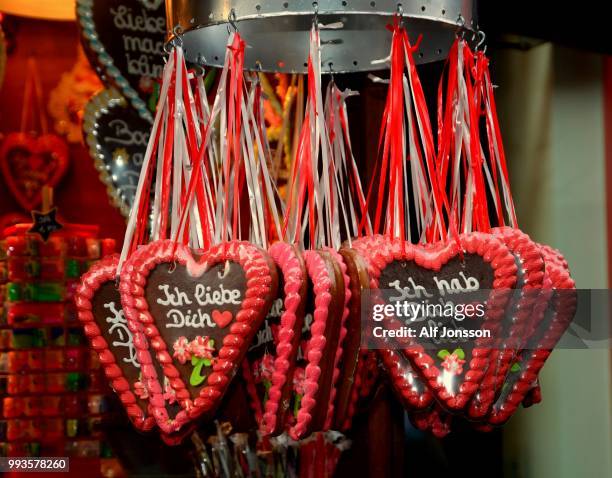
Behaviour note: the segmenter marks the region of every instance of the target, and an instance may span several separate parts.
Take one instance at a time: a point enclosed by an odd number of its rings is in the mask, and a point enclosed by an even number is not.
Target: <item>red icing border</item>
[[[85,333],[93,350],[97,352],[107,378],[120,399],[132,424],[141,431],[151,430],[155,425],[155,420],[153,416],[147,416],[146,410],[142,410],[134,393],[133,384],[129,382],[118,365],[114,355],[94,318],[92,311],[92,300],[101,286],[110,281],[114,283],[116,279],[116,272],[119,259],[119,254],[114,254],[104,258],[94,265],[82,277],[74,298],[78,313],[78,318],[84,327]]]
[[[213,246],[196,261],[188,247],[167,240],[153,242],[138,249],[129,260],[121,276],[120,288],[125,315],[129,321],[142,324],[144,332],[134,338],[147,387],[151,396],[150,400],[158,426],[167,434],[175,432],[191,421],[205,413],[214,411],[242,361],[249,343],[267,312],[273,293],[273,279],[266,253],[247,242],[233,241]],[[228,260],[238,263],[245,273],[247,285],[241,310],[237,314],[219,352],[219,357],[198,396],[192,399],[173,362],[172,356],[168,353],[168,349],[155,324],[155,318],[150,315],[145,295],[148,276],[155,267],[162,263],[175,262],[184,266],[195,276],[203,274],[209,267]],[[156,357],[175,392],[182,409],[173,420],[168,417],[161,385],[157,377],[148,348],[147,337],[156,353]]]
[[[380,349],[377,351],[385,368],[391,379],[392,386],[398,395],[405,408],[413,410],[423,410],[428,408],[432,403],[434,398],[427,385],[421,379],[408,363],[402,364],[402,361],[409,362],[408,359],[400,357],[400,351],[384,349]],[[423,387],[423,392],[419,393],[413,388],[412,381],[417,380],[421,382]],[[406,374],[412,374],[412,380],[408,376]]]
[[[512,360],[516,355],[522,345],[519,340],[528,331],[527,327],[535,325],[530,323],[533,319],[532,313],[539,296],[539,291],[542,287],[544,275],[544,261],[538,247],[530,238],[520,230],[508,227],[493,228],[491,232],[502,240],[509,249],[520,261],[523,277],[523,284],[520,295],[514,306],[511,329],[504,336],[504,341],[512,337],[518,342],[507,348],[500,349],[501,344],[497,345],[491,354],[491,363],[478,390],[468,407],[467,414],[472,418],[480,419],[488,414],[503,384]]]
[[[501,425],[509,419],[536,383],[540,371],[552,350],[567,328],[575,314],[577,298],[574,294],[562,294],[560,305],[552,310],[553,316],[549,328],[533,350],[525,350],[521,352],[521,370],[519,379],[512,385],[512,389],[503,403],[494,405],[486,423],[493,425]],[[567,263],[559,252],[546,246],[541,248],[545,263],[545,273],[550,281],[553,290],[575,290],[575,284],[567,268]],[[547,294],[548,285],[542,291],[543,296]],[[548,301],[544,304],[548,306]]]
[[[270,256],[283,274],[284,288],[284,310],[280,319],[279,341],[276,345],[276,355],[271,383],[260,427],[262,433],[271,435],[277,427],[279,403],[283,399],[282,391],[288,379],[292,376],[295,360],[292,363],[289,359],[294,356],[299,344],[299,340],[295,340],[295,327],[299,310],[304,307],[305,297],[301,294],[306,280],[304,262],[299,256],[296,247],[286,243],[279,242],[272,245],[269,249]]]
[[[338,263],[342,273],[344,284],[344,305],[341,319],[340,334],[334,362],[334,367],[333,376],[329,400],[328,414],[325,423],[325,431],[331,428],[334,413],[335,401],[337,390],[336,384],[340,375],[340,367],[343,351],[343,343],[347,333],[346,321],[350,313],[349,304],[352,294],[350,288],[350,278],[347,273],[347,267],[343,257],[339,252],[331,248],[325,248],[324,250],[329,253],[334,260]]]
[[[517,278],[517,268],[513,256],[503,242],[490,234],[475,232],[460,235],[457,240],[419,246],[378,235],[362,238],[353,242],[353,247],[363,254],[368,260],[371,277],[378,289],[378,282],[383,269],[394,260],[413,260],[418,266],[432,270],[438,270],[451,259],[460,254],[458,241],[464,253],[480,255],[494,270],[493,292],[489,295],[486,320],[491,329],[499,325]],[[469,370],[465,373],[464,380],[459,386],[459,392],[453,396],[439,379],[440,372],[433,359],[421,345],[410,340],[404,352],[410,359],[412,364],[428,384],[435,397],[449,409],[458,410],[463,409],[479,388],[490,361],[490,339],[476,339],[469,366]]]
[[[312,419],[312,411],[316,404],[316,396],[319,390],[318,381],[322,370],[319,365],[326,342],[325,332],[329,315],[329,307],[332,300],[332,282],[326,262],[317,252],[308,250],[303,253],[307,273],[313,284],[313,290],[315,297],[315,305],[313,313],[313,319],[310,330],[311,336],[308,349],[308,363],[305,369],[304,388],[305,392],[302,398],[295,425],[288,430],[291,439],[299,440],[306,431]]]

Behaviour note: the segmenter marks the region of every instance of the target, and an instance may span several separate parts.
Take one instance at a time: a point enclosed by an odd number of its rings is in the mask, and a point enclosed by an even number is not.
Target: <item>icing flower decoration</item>
[[[270,381],[272,377],[274,362],[273,357],[269,354],[264,354],[264,355],[259,363],[259,372],[258,374],[262,381]]]
[[[141,380],[139,380],[134,383],[134,393],[141,399],[145,400],[145,399],[149,398],[148,390],[147,389]]]
[[[210,367],[218,360],[213,355],[215,351],[214,344],[214,340],[206,336],[202,337],[198,335],[189,345],[189,350],[192,354],[191,359],[191,365],[194,367],[190,377],[190,385],[195,386],[201,385],[205,380],[207,375],[203,367]]]
[[[304,395],[305,391],[304,387],[305,377],[305,372],[304,368],[298,367],[294,370],[293,382],[294,390],[298,395]]]
[[[441,364],[444,369],[451,374],[456,375],[460,375],[463,371],[463,366],[465,362],[465,353],[461,348],[457,348],[451,353],[447,350],[443,350],[438,353],[438,358],[439,356],[443,360]]]
[[[214,341],[207,336],[197,336],[189,345],[189,349],[191,353],[194,357],[206,359],[212,359],[215,350],[214,345]]]
[[[190,344],[186,337],[181,336],[174,342],[173,347],[174,352],[173,355],[181,364],[187,363],[186,362],[191,359],[191,349]]]
[[[168,404],[172,404],[176,402],[176,392],[171,386],[169,380],[165,377],[164,384],[164,392],[163,396],[164,400],[166,400]]]

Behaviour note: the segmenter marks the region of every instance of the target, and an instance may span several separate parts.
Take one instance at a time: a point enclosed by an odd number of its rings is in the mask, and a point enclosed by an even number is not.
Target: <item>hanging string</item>
[[[283,225],[283,237],[290,242],[298,243],[301,247],[318,248],[326,246],[337,248],[341,245],[340,229],[334,224],[334,219],[338,217],[336,210],[337,205],[331,193],[334,182],[332,178],[334,171],[329,133],[326,125],[321,86],[321,54],[319,24],[314,20],[310,35],[310,47],[308,63],[308,93],[305,111],[289,182],[289,193]]]
[[[38,116],[40,131],[44,134],[48,134],[48,125],[43,103],[43,93],[36,61],[33,57],[29,57],[27,61],[27,65],[23,100],[20,125],[20,132],[27,132],[28,127],[28,123],[35,111]],[[32,108],[32,97],[34,97],[35,104],[34,108]],[[32,123],[32,130],[36,127]]]
[[[443,207],[447,200],[443,190],[439,185],[435,145],[423,90],[419,79],[413,54],[418,48],[420,37],[414,47],[410,43],[407,33],[401,24],[400,17],[395,17],[394,25],[387,27],[392,33],[392,44],[390,57],[391,69],[388,92],[379,137],[379,154],[373,179],[369,186],[366,204],[370,203],[374,190],[378,190],[372,231],[403,241],[418,242],[431,241],[435,235],[445,238],[445,229],[439,226],[444,222]],[[417,237],[412,237],[413,229],[417,230]],[[415,224],[410,222],[414,214]],[[363,220],[360,227],[366,226]]]

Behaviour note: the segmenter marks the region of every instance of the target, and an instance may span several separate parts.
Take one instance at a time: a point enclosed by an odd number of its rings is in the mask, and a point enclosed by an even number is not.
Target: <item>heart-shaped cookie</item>
[[[533,327],[538,325],[534,323],[535,315],[532,310],[540,297],[544,274],[544,263],[539,248],[528,236],[517,229],[506,227],[492,229],[491,233],[500,238],[515,257],[517,265],[517,282],[512,299],[508,307],[500,335],[501,338],[491,352],[491,364],[488,368],[477,392],[474,396],[468,408],[467,413],[471,418],[478,419],[483,417],[488,413],[502,386],[513,359],[523,345],[526,333]]]
[[[153,416],[148,414],[148,394],[141,376],[141,372],[132,335],[121,307],[120,295],[116,285],[116,274],[119,256],[115,254],[104,258],[93,266],[83,276],[75,297],[78,315],[93,350],[97,352],[102,366],[113,390],[117,393],[126,410],[128,417],[137,429],[146,431],[151,429],[156,424]]]
[[[339,252],[340,258],[346,266],[346,274],[349,278],[350,290],[349,313],[345,323],[346,334],[342,344],[342,359],[340,363],[340,371],[334,410],[333,429],[342,431],[349,430],[361,387],[361,374],[368,356],[367,350],[361,350],[362,339],[361,334],[361,312],[362,292],[370,287],[370,280],[367,270],[367,263],[355,250],[348,248],[342,248]]]
[[[293,382],[294,389],[291,402],[293,413],[293,424],[289,429],[289,435],[296,440],[307,436],[313,432],[323,430],[331,420],[332,404],[330,398],[333,394],[339,373],[338,365],[343,325],[342,321],[348,314],[348,308],[345,303],[346,290],[341,267],[328,251],[316,251],[308,250],[303,253],[308,279],[308,299],[306,304],[304,325],[301,336],[301,344],[297,359]]]
[[[245,376],[254,409],[260,423],[260,429],[263,434],[278,435],[284,431],[284,424],[290,404],[293,387],[293,373],[304,321],[304,312],[307,293],[306,271],[304,261],[297,246],[279,242],[269,247],[269,253],[275,264],[279,273],[279,296],[275,301],[247,353]]]
[[[138,249],[126,263],[126,274],[122,270],[120,288],[123,307],[128,321],[141,324],[157,362],[161,364],[168,387],[163,387],[157,378],[148,344],[135,337],[135,342],[158,426],[167,434],[177,431],[196,418],[203,415],[210,417],[220,402],[269,308],[276,291],[276,274],[265,251],[245,242],[234,241],[217,245],[195,258],[188,247],[165,240],[153,242]],[[222,329],[212,319],[213,310],[231,312],[233,320]],[[168,400],[176,400],[181,409],[174,418],[169,416],[165,405]]]
[[[133,204],[141,168],[151,129],[150,123],[139,115],[115,89],[106,89],[94,96],[86,105],[84,114],[83,129],[90,155],[94,161],[95,166],[100,174],[100,178],[107,188],[107,192],[112,204],[120,210],[123,215],[127,217]]]
[[[9,133],[5,138],[0,148],[0,166],[5,183],[17,201],[25,210],[29,211],[39,206],[42,200],[41,193],[43,186],[55,187],[66,172],[69,162],[69,154],[68,147],[63,139],[53,134],[48,134],[37,136],[24,133]]]
[[[445,301],[444,309],[451,302],[451,311],[456,310],[453,297],[459,293],[489,291],[482,309],[474,308],[468,322],[458,326],[455,312],[440,322],[434,316],[414,323],[416,338],[396,339],[414,368],[423,378],[436,398],[448,409],[461,410],[476,392],[490,363],[490,352],[501,324],[503,316],[517,278],[517,268],[513,256],[505,245],[493,235],[480,233],[463,234],[447,242],[418,246],[379,236],[363,238],[353,242],[353,247],[363,254],[369,262],[369,273],[375,284],[374,290],[390,290],[399,302],[427,302],[429,292],[436,291]],[[405,322],[390,316],[387,320],[388,328],[402,327]],[[473,339],[464,340],[469,331],[464,326],[476,332]]]
[[[487,420],[487,424],[498,425],[505,423],[511,416],[530,391],[537,385],[538,374],[555,346],[573,319],[577,305],[577,295],[574,282],[571,277],[565,261],[559,252],[547,247],[539,247],[545,262],[545,274],[541,297],[534,308],[534,324],[537,324],[531,332],[523,349],[513,362],[502,388],[501,394],[495,403]]]
[[[119,90],[124,97],[128,99],[139,115],[152,123],[152,111],[154,111],[158,92],[157,81],[161,77],[164,63],[164,45],[167,31],[164,2],[136,0],[77,0],[76,10],[78,23],[87,56],[103,81],[108,82]]]

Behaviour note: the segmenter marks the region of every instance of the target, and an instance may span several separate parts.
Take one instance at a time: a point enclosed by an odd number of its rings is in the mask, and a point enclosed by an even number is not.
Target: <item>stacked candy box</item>
[[[82,328],[77,320],[72,299],[81,274],[104,255],[114,252],[114,239],[97,239],[97,227],[68,225],[44,241],[37,235],[28,233],[31,224],[15,225],[4,231],[0,239],[0,456],[99,456],[103,453],[99,425],[105,414],[104,384],[96,355],[89,351]]]

